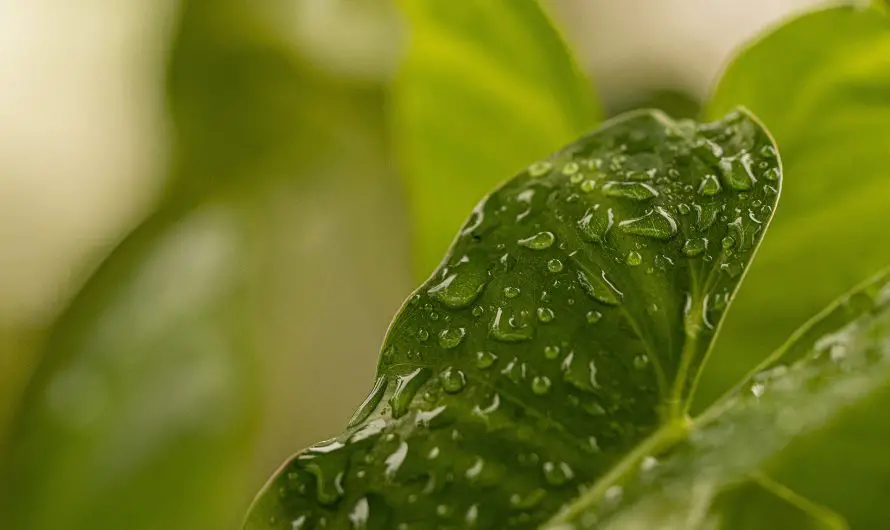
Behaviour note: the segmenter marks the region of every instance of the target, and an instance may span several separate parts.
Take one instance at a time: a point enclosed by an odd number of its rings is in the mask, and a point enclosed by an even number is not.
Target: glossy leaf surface
[[[736,112],[715,123],[674,122],[659,112],[636,112],[619,117],[547,159],[535,163],[487,197],[472,213],[441,266],[404,306],[386,334],[374,389],[340,436],[305,450],[284,466],[256,500],[246,528],[429,528],[431,520],[442,527],[531,528],[547,520],[584,485],[599,488],[613,476],[616,464],[645,449],[653,432],[681,433],[686,403],[712,338],[771,217],[778,195],[780,172],[776,151],[765,131],[746,112]]]
[[[415,265],[419,280],[425,278],[439,262],[464,217],[481,196],[537,158],[542,157],[589,130],[599,119],[599,108],[589,84],[577,68],[565,44],[536,1],[455,2],[448,0],[403,0],[400,4],[408,26],[408,50],[395,86],[394,107],[394,131],[413,216]]]
[[[590,495],[566,509],[549,527],[590,528],[600,525],[610,528],[733,528],[740,522],[729,518],[746,507],[728,499],[718,499],[718,495],[760,473],[795,450],[792,443],[818,434],[818,429],[848,413],[850,407],[888,389],[890,377],[890,273],[884,273],[831,306],[794,335],[788,344],[771,356],[754,374],[744,380],[732,393],[690,423],[688,437],[668,450],[640,457],[605,494],[598,497]],[[767,480],[770,490],[795,502],[809,514],[812,527],[842,528],[846,525],[838,516]],[[750,528],[774,527],[778,520],[772,514]],[[794,528],[807,527],[796,522]]]

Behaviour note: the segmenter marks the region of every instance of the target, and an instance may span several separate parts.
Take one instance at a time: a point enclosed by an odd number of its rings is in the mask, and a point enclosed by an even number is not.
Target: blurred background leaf
[[[407,52],[394,88],[394,122],[397,149],[410,199],[416,278],[425,278],[437,264],[469,210],[492,188],[595,125],[601,114],[592,87],[577,67],[565,43],[537,2],[514,2],[507,0],[470,5],[444,0],[405,0],[400,4],[409,28]]]
[[[890,247],[885,245],[890,218],[886,197],[890,196],[890,135],[890,18],[878,10],[846,6],[810,13],[778,28],[742,51],[727,69],[708,107],[708,116],[715,117],[738,104],[747,106],[765,122],[777,140],[784,165],[784,186],[776,216],[727,320],[702,380],[697,409],[702,407],[783,342],[794,329],[836,297],[890,263]],[[890,432],[884,412],[890,404],[890,396],[878,396],[857,407],[858,412],[829,427],[815,440],[808,440],[787,453],[793,456],[769,472],[797,491],[842,513],[854,528],[881,528],[887,524],[882,502],[890,492],[890,461],[875,444],[884,444]]]

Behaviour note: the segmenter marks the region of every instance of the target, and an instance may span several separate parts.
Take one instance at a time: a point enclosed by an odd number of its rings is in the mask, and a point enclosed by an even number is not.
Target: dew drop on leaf
[[[548,483],[554,486],[561,486],[573,478],[574,474],[570,466],[564,462],[554,463],[556,462],[545,462],[543,468],[544,476]]]
[[[616,306],[620,304],[622,294],[606,279],[605,272],[602,272],[601,277],[591,276],[582,270],[579,270],[577,274],[580,285],[586,294],[592,298],[604,304],[612,306]]]
[[[642,262],[642,257],[640,253],[635,251],[629,251],[626,256],[625,261],[626,264],[632,266],[639,266]]]
[[[365,420],[377,407],[384,395],[388,384],[388,379],[384,376],[379,376],[376,380],[374,385],[370,393],[351,418],[347,425],[348,428],[352,428]]]
[[[495,314],[490,327],[490,336],[496,340],[503,342],[517,342],[529,340],[534,337],[535,329],[520,312],[520,317],[508,317],[504,309],[499,307]]]
[[[692,238],[685,241],[681,251],[688,257],[696,257],[702,254],[706,250],[707,244],[707,239],[703,238]]]
[[[427,368],[419,368],[409,373],[397,377],[396,382],[396,387],[389,400],[393,418],[398,418],[407,413],[410,404],[419,389],[430,376],[430,370]]]
[[[489,351],[478,351],[476,354],[476,367],[482,369],[486,369],[492,366],[496,362],[497,358],[496,354]]]
[[[552,166],[549,161],[540,161],[534,163],[528,168],[528,172],[529,176],[535,178],[543,176],[551,170]]]
[[[564,267],[562,262],[558,258],[554,258],[548,261],[547,266],[548,270],[552,273],[557,273],[562,271]]]
[[[643,215],[643,216],[622,221],[619,224],[619,228],[626,233],[637,235],[660,240],[668,240],[672,238],[677,234],[678,228],[677,222],[667,211],[660,207],[656,207]]]
[[[543,323],[549,323],[554,320],[555,316],[553,311],[551,309],[544,307],[539,307],[537,311],[538,320]]]
[[[534,394],[540,395],[544,395],[548,393],[551,386],[551,382],[549,378],[545,376],[536,376],[532,382],[532,390]]]
[[[602,313],[598,311],[589,311],[586,315],[586,319],[589,324],[595,324],[599,322],[602,318]]]
[[[722,187],[719,181],[715,175],[706,175],[701,182],[698,189],[698,193],[703,196],[710,197],[717,195],[722,191]]]
[[[544,355],[546,359],[551,360],[558,358],[560,354],[560,350],[559,346],[549,345],[544,348]]]
[[[466,330],[462,327],[456,327],[454,328],[446,328],[441,331],[438,338],[440,346],[445,349],[452,349],[461,344],[466,335]]]
[[[614,211],[610,208],[606,209],[596,205],[591,209],[579,220],[578,225],[584,238],[592,242],[601,243],[614,224]]]
[[[641,201],[653,199],[659,195],[658,191],[649,184],[641,182],[629,182],[609,181],[604,184],[602,188],[602,193],[607,197],[628,199],[636,201]]]
[[[461,266],[462,271],[450,274],[440,283],[429,289],[429,295],[449,308],[458,309],[468,307],[475,301],[486,285],[488,271],[470,263]]]
[[[439,374],[439,380],[443,389],[447,392],[452,394],[461,392],[464,388],[466,384],[466,379],[463,372],[453,367],[448,367]]]
[[[551,247],[555,241],[555,237],[552,232],[544,231],[527,238],[518,240],[518,244],[527,248],[535,250],[543,250]]]

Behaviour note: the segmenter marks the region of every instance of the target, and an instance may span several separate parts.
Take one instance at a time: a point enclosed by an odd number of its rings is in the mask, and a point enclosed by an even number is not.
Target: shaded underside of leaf
[[[768,135],[746,112],[735,112],[716,123],[675,122],[659,112],[641,111],[619,117],[550,157],[535,163],[487,197],[473,212],[439,269],[406,303],[386,334],[374,389],[342,435],[300,453],[278,472],[255,502],[246,528],[347,527],[351,524],[373,528],[427,528],[431,519],[443,527],[530,528],[548,519],[586,484],[599,497],[617,471],[683,431],[685,406],[713,336],[773,213],[780,183],[779,159]],[[655,430],[667,434],[651,442]]]
[[[409,36],[408,52],[395,85],[394,108],[394,131],[413,214],[415,269],[424,279],[440,260],[465,214],[482,195],[529,163],[567,143],[595,124],[600,114],[591,87],[576,66],[564,42],[536,1],[513,2],[506,0],[472,4],[438,0],[406,0],[400,3],[408,24]]]

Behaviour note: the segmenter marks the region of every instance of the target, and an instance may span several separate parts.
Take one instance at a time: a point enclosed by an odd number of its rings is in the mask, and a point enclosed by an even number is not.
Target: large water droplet
[[[478,297],[483,290],[487,282],[487,270],[479,265],[474,265],[475,261],[471,261],[459,267],[460,270],[447,276],[442,282],[429,289],[428,294],[449,308],[458,309],[470,306]]]
[[[625,182],[612,181],[604,183],[602,191],[605,196],[616,198],[623,198],[638,201],[648,200],[657,197],[659,194],[657,190],[649,184],[642,182]]]
[[[620,305],[623,294],[614,287],[607,279],[603,270],[601,277],[591,276],[586,273],[582,270],[579,270],[577,275],[582,288],[588,296],[604,304],[612,306]]]
[[[698,189],[698,193],[703,196],[710,197],[717,195],[722,191],[722,187],[719,181],[715,175],[706,175],[701,182]]]
[[[424,384],[431,374],[429,368],[419,368],[409,373],[397,377],[395,389],[389,400],[393,418],[398,418],[407,413],[410,404],[420,387]]]
[[[452,394],[461,392],[465,386],[466,380],[464,373],[458,369],[452,367],[448,367],[439,374],[439,379],[442,386],[445,391]]]
[[[737,191],[746,191],[751,189],[756,181],[752,171],[750,155],[743,155],[739,157],[725,158],[720,161],[720,166],[724,180],[729,187]]]
[[[445,349],[452,349],[460,345],[466,335],[466,329],[461,327],[457,327],[455,328],[444,328],[439,334],[439,345]]]
[[[610,208],[606,209],[596,205],[591,209],[579,220],[578,225],[584,238],[593,242],[601,243],[614,224],[614,211]]]
[[[374,385],[370,393],[356,411],[348,423],[347,427],[352,428],[365,420],[377,407],[384,395],[388,384],[388,379],[384,376],[379,376],[376,380]]]
[[[619,223],[619,228],[628,233],[661,240],[668,240],[675,236],[678,230],[677,222],[667,211],[660,207],[656,207],[640,217],[626,220]]]
[[[522,312],[518,317],[507,317],[504,309],[499,307],[495,314],[490,327],[490,336],[496,340],[504,342],[518,342],[532,339],[534,337],[535,329],[528,321],[527,317],[522,316]]]
[[[517,242],[522,246],[535,250],[543,250],[551,247],[555,241],[555,237],[553,233],[545,231],[524,239],[521,239]]]

